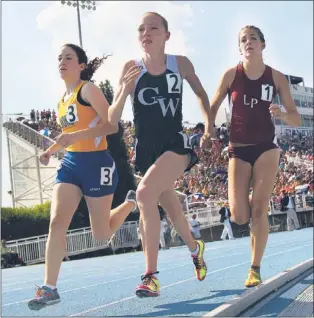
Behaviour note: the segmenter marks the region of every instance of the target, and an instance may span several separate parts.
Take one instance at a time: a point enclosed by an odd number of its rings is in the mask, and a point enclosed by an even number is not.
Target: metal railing
[[[44,151],[50,147],[51,145],[55,143],[56,142],[52,139],[39,133],[39,132],[35,130],[21,122],[17,121],[10,121],[3,123],[3,127],[10,131],[16,135],[22,138],[26,141]],[[63,149],[57,153],[53,155],[59,159],[63,158],[64,154],[64,153]]]
[[[66,238],[67,251],[66,255],[69,256],[98,250],[111,247],[114,251],[119,248],[136,247],[140,244],[137,235],[137,222],[125,222],[117,231],[110,240],[98,241],[100,240],[95,240],[92,234],[91,228],[87,227],[68,231]],[[18,253],[27,264],[39,263],[45,260],[45,252],[48,235],[43,235],[41,236],[33,237],[12,241],[7,241],[7,247],[12,251]]]
[[[216,201],[212,201],[208,203],[208,207],[202,208],[196,208],[192,209],[190,208],[189,212],[185,214],[188,220],[190,219],[193,214],[196,214],[196,218],[200,223],[201,229],[213,227],[221,224],[220,221],[220,216],[219,211],[221,208],[220,202]],[[300,212],[313,211],[314,205],[314,197],[303,193],[295,196],[296,212]],[[269,215],[285,214],[286,212],[280,211],[280,200],[274,197],[272,197],[270,201],[269,208]]]
[[[122,248],[126,248],[130,247],[134,248],[138,247],[139,243],[138,232],[137,234],[138,221],[133,221],[129,222],[125,222],[120,228],[112,237],[110,240],[110,247],[112,248],[113,252],[118,249]]]
[[[139,245],[139,240],[137,231],[138,223],[136,220],[131,222],[125,222],[109,240],[103,241],[98,241],[93,238],[92,232],[89,227],[67,231],[67,255],[69,256],[97,250],[104,248],[110,248],[114,251],[121,248],[126,248],[130,247],[135,248]],[[7,246],[13,251],[18,253],[26,263],[30,264],[44,261],[45,255],[45,249],[48,235],[41,235],[43,236],[33,237],[7,242]],[[196,214],[196,218],[200,223],[201,229],[210,228],[220,225],[220,215],[219,213],[220,207],[216,206],[211,206],[204,208],[197,209],[184,214],[189,221],[192,214]],[[301,201],[297,205],[297,212],[313,210],[313,207],[303,204],[306,203],[306,197],[304,194]],[[280,211],[280,205],[275,201],[269,215],[284,214],[285,212]]]
[[[314,199],[313,196],[302,193],[303,194],[299,194],[295,195],[296,212],[306,211],[310,211],[313,210],[314,203]],[[272,197],[270,201],[270,214],[281,214],[284,212],[280,211],[281,206],[279,197]]]
[[[196,214],[196,220],[201,223],[200,224],[200,228],[203,229],[222,224],[220,222],[220,217],[219,212],[220,208],[218,207],[205,207],[207,208],[202,208],[190,210],[188,214],[187,212],[185,215],[188,220],[190,220],[192,215]]]

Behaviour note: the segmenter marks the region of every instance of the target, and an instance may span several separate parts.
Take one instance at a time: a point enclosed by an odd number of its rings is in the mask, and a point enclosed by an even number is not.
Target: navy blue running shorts
[[[107,150],[102,151],[86,152],[66,152],[66,153],[57,172],[56,183],[69,183],[77,186],[82,190],[82,194],[90,197],[100,197],[112,194],[115,192],[118,184],[118,173],[113,159]]]

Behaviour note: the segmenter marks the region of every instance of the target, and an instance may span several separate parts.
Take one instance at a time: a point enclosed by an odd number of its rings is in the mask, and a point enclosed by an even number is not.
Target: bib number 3
[[[79,120],[77,110],[77,106],[75,104],[71,104],[73,105],[68,106],[67,111],[66,118],[68,122],[72,124],[73,123],[78,121]]]
[[[101,172],[100,185],[105,186],[111,186],[112,184],[113,178],[113,174],[115,170],[115,165],[114,163],[113,167],[103,167],[101,168]]]

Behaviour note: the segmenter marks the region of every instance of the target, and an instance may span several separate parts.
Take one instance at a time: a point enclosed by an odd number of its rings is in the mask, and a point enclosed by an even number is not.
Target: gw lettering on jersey
[[[170,108],[173,117],[175,115],[176,111],[181,100],[181,98],[170,98],[165,98],[161,96],[158,96],[159,92],[159,88],[158,87],[152,88],[153,87],[148,87],[140,90],[138,94],[138,98],[139,102],[143,105],[149,106],[154,105],[158,105],[161,109],[163,116],[165,117],[167,113],[169,108]],[[151,90],[155,92],[157,96],[153,96],[144,98],[144,95],[147,90]],[[169,75],[174,75],[172,74],[166,74]]]
[[[155,105],[159,107],[164,118],[168,114],[170,108],[170,114],[174,117],[178,109],[181,105],[182,101],[182,92],[183,80],[180,74],[176,60],[176,56],[172,55],[166,55],[166,59],[167,71],[170,71],[172,73],[167,73],[163,75],[156,76],[156,84],[159,80],[161,83],[163,77],[165,77],[166,83],[166,91],[165,87],[157,86],[152,87],[150,86],[141,88],[137,94],[137,98],[140,104],[144,106],[151,106]],[[139,82],[144,75],[149,73],[148,72],[142,60],[137,60],[136,64],[141,67],[142,71],[136,81],[134,91],[131,93],[133,101],[136,88]],[[152,80],[154,81],[154,76],[152,76]],[[166,95],[167,93],[166,97],[160,94]]]

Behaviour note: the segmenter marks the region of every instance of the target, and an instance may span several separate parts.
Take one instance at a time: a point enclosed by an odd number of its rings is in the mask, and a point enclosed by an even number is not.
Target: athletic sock
[[[200,244],[196,243],[197,246],[195,250],[190,250],[191,254],[192,257],[196,257],[198,255],[199,251],[199,245]]]
[[[258,273],[259,275],[260,273],[260,266],[257,266],[251,265],[251,269]]]
[[[157,278],[158,278],[158,276],[159,272],[157,270],[156,272],[146,271],[144,274],[144,276],[149,275],[151,275]]]
[[[44,284],[42,285],[48,287],[53,290],[56,289],[56,286],[53,286],[49,284]]]

